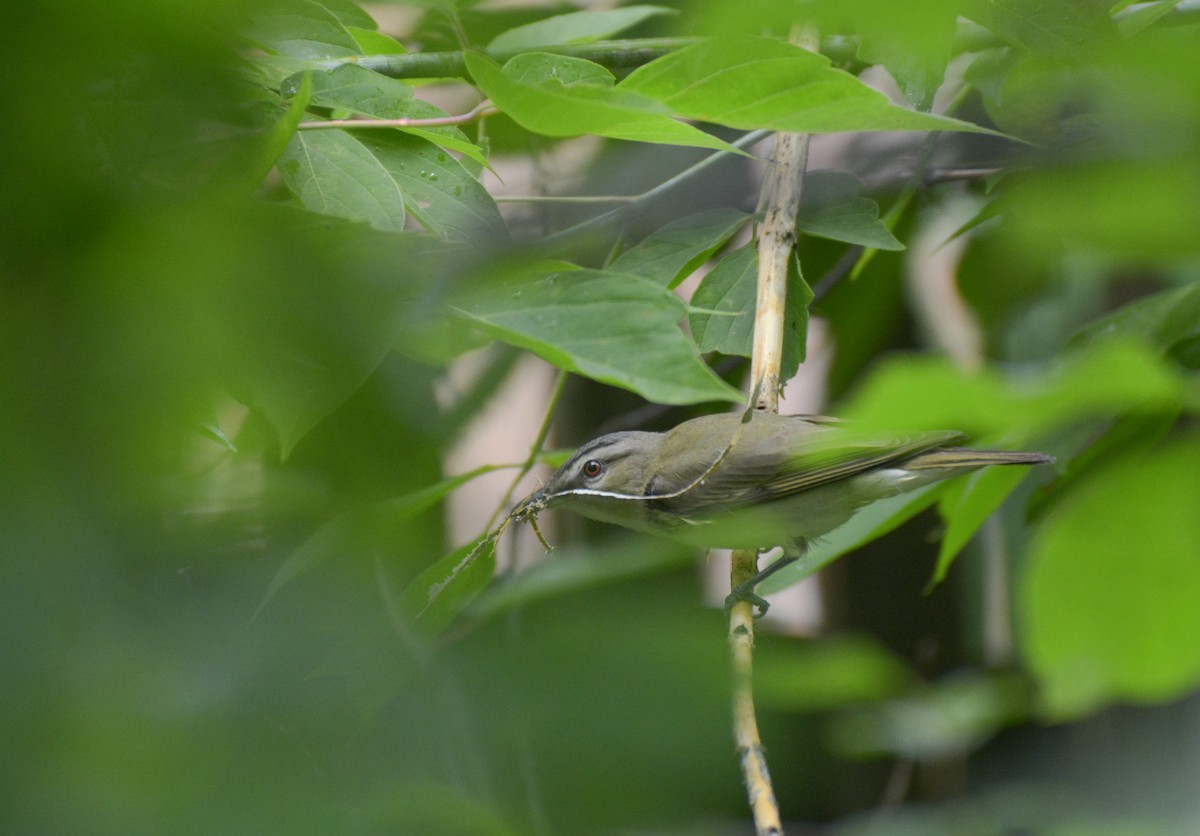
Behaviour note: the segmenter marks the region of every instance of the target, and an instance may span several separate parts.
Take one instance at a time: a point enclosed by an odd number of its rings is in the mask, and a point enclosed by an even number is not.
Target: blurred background
[[[695,557],[571,520],[548,521],[565,567],[431,638],[414,629],[401,594],[424,569],[481,533],[498,500],[495,493],[420,496],[449,475],[525,459],[556,377],[543,361],[465,330],[443,312],[447,295],[488,279],[493,258],[522,259],[522,244],[582,219],[570,209],[502,203],[515,244],[452,248],[432,235],[390,233],[303,211],[273,173],[282,100],[245,72],[242,3],[128,0],[103,6],[66,0],[6,9],[3,59],[10,118],[0,164],[0,831],[7,833],[751,833],[730,737],[724,616]],[[763,734],[789,833],[1195,832],[1200,826],[1200,544],[1196,372],[1200,355],[1200,95],[1194,18],[1102,50],[1072,43],[1070,60],[996,46],[1003,73],[951,67],[979,84],[961,111],[1039,146],[975,137],[940,144],[937,173],[975,163],[1016,172],[995,194],[985,173],[965,183],[947,173],[892,225],[907,251],[878,252],[847,281],[846,245],[806,237],[801,262],[817,296],[804,381],[793,385],[793,412],[851,405],[869,417],[928,400],[972,429],[977,405],[919,387],[892,401],[865,384],[889,357],[939,355],[965,374],[983,368],[1042,386],[1059,352],[1113,330],[1141,345],[1046,391],[1093,399],[1087,409],[1012,395],[1000,424],[1041,409],[1023,441],[1059,455],[1063,466],[1022,486],[938,586],[927,588],[938,561],[939,518],[929,511],[838,563],[757,642]],[[501,183],[483,175],[492,193],[639,193],[704,156],[697,150],[532,137],[498,116],[486,129]],[[419,49],[455,48],[459,29],[474,42],[557,9],[464,6],[455,13],[386,3],[369,9],[385,30]],[[667,427],[692,413],[651,408],[633,395],[572,378],[563,394],[550,447],[563,448],[618,425]],[[811,166],[852,172],[889,206],[923,154],[921,139],[818,137]],[[699,207],[755,208],[758,164],[736,159],[677,190],[625,230],[630,242]],[[730,25],[731,9],[688,5],[637,34],[707,34]],[[524,529],[500,542],[500,565],[543,560]],[[1147,3],[1132,12],[1176,12],[1189,4]],[[916,364],[888,380],[927,381]],[[611,240],[569,253],[583,264]],[[444,104],[462,91],[430,89],[426,97]],[[737,360],[719,368],[735,382],[745,370]]]

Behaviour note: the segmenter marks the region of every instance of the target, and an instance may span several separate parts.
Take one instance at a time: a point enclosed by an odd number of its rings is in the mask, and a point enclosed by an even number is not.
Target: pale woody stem
[[[808,134],[778,133],[776,137],[769,168],[764,179],[761,205],[765,215],[758,236],[759,267],[750,390],[755,393],[755,409],[777,413],[785,319],[788,270],[795,243],[795,226],[808,150]],[[782,825],[756,721],[752,674],[754,632],[753,605],[740,600],[731,607],[729,636],[733,673],[733,714],[735,742],[758,836],[782,836]],[[734,589],[757,573],[757,552],[734,551],[730,582]],[[805,32],[792,39],[811,51],[817,43],[815,33]]]

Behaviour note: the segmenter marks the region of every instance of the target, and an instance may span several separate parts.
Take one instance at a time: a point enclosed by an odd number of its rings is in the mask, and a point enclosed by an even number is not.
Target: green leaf
[[[324,219],[314,225],[314,215],[272,206],[278,213],[277,224],[290,226],[277,240],[303,240],[304,252],[321,252],[324,261],[296,263],[294,276],[239,287],[237,301],[228,303],[238,316],[221,324],[236,347],[229,369],[231,391],[244,403],[262,413],[276,430],[284,459],[312,427],[338,407],[357,389],[393,347],[400,336],[414,329],[414,318],[429,315],[415,300],[427,296],[437,265],[445,263],[447,246],[432,236],[397,232],[379,233],[367,227]]]
[[[853,175],[837,172],[812,172],[805,177],[800,211],[797,220],[797,228],[806,234],[882,250],[904,250],[904,245],[899,242],[879,217],[878,204],[862,195],[863,186]]]
[[[1161,702],[1179,698],[1200,684],[1200,655],[1195,644],[1200,631],[1200,561],[1196,558],[1200,536],[1200,479],[1196,479],[1196,462],[1200,461],[1200,440],[1194,432],[1153,450],[1137,450],[1092,474],[1046,518],[1034,542],[1020,586],[1021,637],[1024,656],[1042,683],[1045,711],[1054,718],[1079,717],[1111,701]]]
[[[752,353],[759,262],[756,247],[751,243],[727,255],[702,281],[693,295],[689,323],[693,336],[702,352],[717,351],[724,354],[750,357]],[[789,275],[783,348],[780,377],[786,380],[793,376],[804,357],[808,318],[808,306],[813,294],[797,272]]]
[[[1107,36],[1115,46],[1117,29],[1104,3],[1086,2],[1049,3],[1042,0],[984,0],[963,12],[1000,36],[1009,43],[1034,53],[1056,57],[1078,57],[1085,47],[1089,49]]]
[[[255,613],[255,619],[282,588],[308,572],[326,562],[379,552],[398,535],[406,521],[432,507],[455,489],[477,477],[498,470],[497,466],[487,465],[463,474],[445,479],[411,494],[380,502],[340,514],[322,525],[295,550],[278,569]]]
[[[542,53],[525,53],[510,60],[503,69],[482,54],[466,53],[465,60],[474,80],[502,111],[527,130],[549,136],[562,137],[590,134],[635,141],[701,147],[738,152],[727,143],[672,118],[654,101],[602,83],[603,76],[612,76],[598,65],[579,59]]]
[[[925,486],[903,494],[874,502],[857,513],[847,522],[811,545],[803,559],[778,571],[760,584],[758,590],[762,595],[785,589],[809,577],[834,560],[890,532],[934,503],[949,484],[944,482]]]
[[[406,54],[407,50],[403,44],[391,37],[377,31],[347,25],[347,32],[352,36],[364,55],[383,55]]]
[[[480,182],[443,149],[425,139],[397,132],[366,129],[352,132],[353,138],[375,158],[402,192],[408,211],[427,229],[445,240],[467,242],[483,246],[508,240],[507,229],[494,200]]]
[[[329,71],[311,73],[313,86],[313,102],[325,107],[349,110],[360,115],[376,119],[421,119],[444,118],[447,114],[435,106],[414,96],[410,85],[353,64],[346,64]],[[465,155],[484,165],[488,162],[481,149],[473,143],[457,128],[449,125],[423,128],[407,127],[398,129]],[[285,80],[280,87],[286,96],[293,90],[299,76]]]
[[[749,219],[748,214],[729,208],[708,209],[673,221],[650,235],[636,246],[621,254],[612,264],[612,271],[644,276],[672,288],[676,286],[729,240]]]
[[[851,0],[848,9],[859,35],[858,57],[867,63],[883,65],[897,82],[907,99],[921,111],[928,111],[933,104],[934,96],[944,77],[962,3],[958,0],[923,0],[919,3],[905,4],[874,0]]]
[[[519,575],[487,590],[469,607],[470,617],[484,619],[540,601],[594,588],[601,584],[611,583],[652,574],[698,560],[697,549],[671,541],[647,537],[619,537],[615,542],[597,547],[570,547],[559,550]]]
[[[415,627],[425,638],[432,638],[449,626],[463,609],[490,583],[495,571],[495,541],[487,536],[463,546],[440,559],[414,579],[401,595],[401,607],[412,618]]]
[[[1187,386],[1175,369],[1152,350],[1137,342],[1110,339],[1066,355],[1050,370],[1037,378],[1005,377],[991,371],[967,373],[941,358],[913,357],[895,358],[882,362],[845,409],[846,416],[871,427],[916,429],[953,428],[976,434],[1019,432],[1026,437],[1085,417],[1176,409],[1186,400]]]
[[[751,355],[754,328],[758,264],[757,252],[754,244],[742,247],[727,255],[704,277],[692,297],[691,304],[695,310],[689,313],[689,324],[694,339],[702,352],[717,351],[724,354],[747,357]]]
[[[967,122],[920,113],[892,104],[885,96],[849,74],[833,68],[828,58],[776,40],[743,36],[707,40],[660,58],[635,70],[616,89],[658,101],[676,115],[739,128],[822,133],[848,131],[909,130],[945,130],[993,133]]]
[[[282,179],[308,209],[318,213],[360,222],[385,230],[403,230],[405,222],[405,202],[399,186],[384,165],[355,138],[341,130],[300,131],[293,136],[278,163]]]
[[[602,11],[584,11],[558,15],[508,30],[494,38],[488,46],[488,50],[522,49],[534,47],[576,43],[587,43],[609,37],[634,26],[653,16],[678,14],[677,10],[665,7],[636,5]]]
[[[1089,325],[1071,338],[1070,344],[1076,347],[1097,341],[1115,338],[1142,339],[1166,352],[1185,342],[1193,341],[1200,338],[1200,283],[1194,283],[1154,294],[1126,305],[1115,312]]]
[[[331,11],[329,5],[305,0],[277,0],[254,5],[254,11],[243,31],[250,40],[269,52],[290,58],[309,59],[328,59],[362,54],[358,44],[338,15]],[[369,26],[374,26],[373,21],[360,11]],[[339,3],[339,8],[353,4]],[[356,18],[356,26],[363,22]]]
[[[939,511],[948,524],[941,541],[939,553],[931,584],[940,583],[945,577],[953,561],[991,515],[1030,473],[1030,469],[1018,467],[992,467],[980,470],[954,481],[940,500]]]
[[[493,337],[533,352],[560,368],[637,393],[654,402],[680,404],[717,400],[740,402],[743,398],[737,390],[722,381],[702,362],[692,342],[682,333],[677,324],[687,311],[683,303],[660,284],[640,277],[592,270],[574,270],[476,291],[459,299],[455,310]]]

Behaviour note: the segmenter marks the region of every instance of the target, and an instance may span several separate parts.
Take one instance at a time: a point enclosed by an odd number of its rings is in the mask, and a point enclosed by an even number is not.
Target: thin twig
[[[601,214],[566,229],[545,237],[542,242],[558,242],[595,228],[618,222],[629,213],[662,196],[671,190],[693,178],[706,169],[730,156],[731,151],[719,150],[637,197],[625,205]],[[730,144],[733,148],[742,150],[764,139],[771,134],[768,130],[757,130],[746,134]]]
[[[531,445],[529,453],[485,527],[485,530],[492,530],[501,513],[507,509],[518,484],[533,468],[548,436],[556,410],[568,377],[568,372],[560,370],[550,395],[546,411],[537,435]]]
[[[396,128],[454,126],[486,118],[499,112],[486,98],[466,113],[442,117],[382,119],[360,118],[303,122],[297,125],[297,130],[314,130],[338,128]]]

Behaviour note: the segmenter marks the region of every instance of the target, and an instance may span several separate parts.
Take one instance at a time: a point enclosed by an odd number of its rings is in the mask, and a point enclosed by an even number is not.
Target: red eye
[[[582,472],[585,477],[592,478],[596,478],[604,471],[604,467],[603,463],[597,460],[589,460],[583,465]]]

